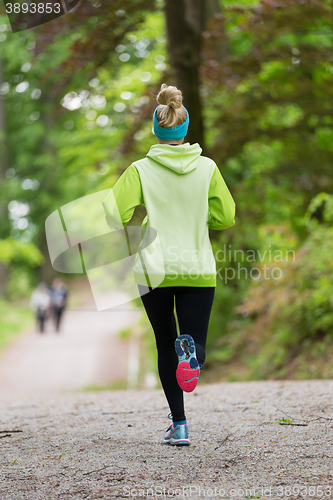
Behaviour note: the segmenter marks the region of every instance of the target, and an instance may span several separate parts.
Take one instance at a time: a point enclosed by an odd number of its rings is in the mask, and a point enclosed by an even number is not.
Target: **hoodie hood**
[[[147,157],[179,174],[187,174],[196,168],[198,164],[199,158],[202,152],[202,149],[197,142],[194,144],[187,143],[175,146],[167,144],[157,144],[152,146],[148,152]]]

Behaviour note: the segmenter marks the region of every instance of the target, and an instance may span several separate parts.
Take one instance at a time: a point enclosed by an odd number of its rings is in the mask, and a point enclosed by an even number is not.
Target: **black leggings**
[[[169,404],[174,422],[185,420],[183,391],[179,387],[176,377],[176,371],[178,363],[178,358],[175,351],[174,343],[177,336],[177,331],[174,310],[175,304],[180,334],[190,334],[195,341],[198,361],[202,365],[205,360],[205,350],[209,320],[214,297],[215,287],[193,287],[177,286],[156,288],[147,293],[147,286],[138,285],[142,301],[155,335],[158,357],[158,369],[160,378],[165,395]]]

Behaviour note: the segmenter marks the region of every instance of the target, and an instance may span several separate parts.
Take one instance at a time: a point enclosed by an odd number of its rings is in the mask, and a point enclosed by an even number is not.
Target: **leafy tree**
[[[212,60],[209,50],[209,40],[214,37],[213,33],[208,34],[206,56],[202,71],[207,90],[206,106],[211,133],[208,141],[214,156],[221,164],[225,164],[235,182],[250,183],[250,177],[255,183],[260,175],[261,181],[270,181],[274,176],[274,183],[282,185],[288,181],[293,192],[306,195],[306,202],[323,187],[328,190],[332,189],[331,168],[332,150],[330,138],[333,132],[333,117],[330,103],[332,99],[332,87],[331,83],[333,69],[330,3],[325,0],[300,2],[296,0],[290,0],[281,3],[264,0],[255,8],[229,8],[225,15],[231,51],[228,57],[222,62]],[[217,21],[215,35],[218,30]]]

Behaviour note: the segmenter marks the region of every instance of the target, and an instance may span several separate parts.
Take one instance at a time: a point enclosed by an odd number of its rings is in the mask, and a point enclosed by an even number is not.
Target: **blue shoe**
[[[191,392],[196,388],[200,373],[200,368],[196,356],[196,351],[194,339],[189,335],[179,335],[175,341],[175,348],[178,358],[178,366],[176,372],[176,378],[181,389],[186,392]]]
[[[190,442],[188,436],[188,428],[187,424],[182,424],[174,426],[174,424],[172,424],[167,430],[168,433],[165,435],[163,443],[165,444],[169,444],[179,446],[186,446],[190,445]]]

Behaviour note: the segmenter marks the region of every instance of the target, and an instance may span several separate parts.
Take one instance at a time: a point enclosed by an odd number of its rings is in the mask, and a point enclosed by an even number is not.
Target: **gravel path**
[[[178,448],[160,444],[169,423],[167,417],[168,409],[161,390],[66,394],[55,397],[25,397],[1,404],[0,422],[1,464],[0,500],[15,499],[62,499],[161,498],[181,497],[202,498],[229,498],[294,499],[333,498],[333,464],[332,460],[333,414],[332,381],[260,382],[199,385],[193,393],[186,395],[187,415],[192,443],[190,447]]]

